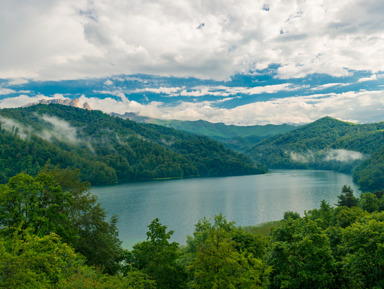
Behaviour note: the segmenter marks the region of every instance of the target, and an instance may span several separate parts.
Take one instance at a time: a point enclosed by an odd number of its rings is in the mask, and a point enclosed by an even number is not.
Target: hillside
[[[112,114],[116,116],[142,123],[149,123],[156,124],[194,134],[212,138],[222,143],[227,147],[236,151],[243,152],[262,140],[276,135],[286,133],[297,128],[297,126],[285,124],[279,125],[274,125],[270,124],[266,125],[244,126],[226,125],[222,123],[213,123],[201,120],[197,121],[164,120],[140,116],[134,113],[127,113],[123,115],[116,114]]]
[[[375,153],[368,159],[358,165],[353,171],[353,178],[354,182],[358,183],[362,190],[369,191],[380,190],[384,190],[384,146],[382,146],[380,150]]]
[[[369,124],[363,124],[359,125],[338,120],[329,117],[325,117],[288,133],[270,138],[262,141],[244,153],[272,168],[302,168],[331,169],[345,172],[349,172],[360,162],[368,158],[380,148],[384,143],[384,122]]]
[[[189,135],[170,128],[149,124],[139,124],[132,121],[110,116],[99,111],[90,111],[73,107],[54,104],[44,105],[40,104],[34,106],[22,108],[0,110],[0,137],[1,141],[0,152],[0,181],[5,182],[12,176],[22,171],[34,175],[47,164],[60,167],[79,168],[82,180],[87,180],[94,184],[108,184],[133,180],[201,176],[220,176],[265,173],[267,168],[256,163],[245,156],[227,149],[221,144],[208,138]]]

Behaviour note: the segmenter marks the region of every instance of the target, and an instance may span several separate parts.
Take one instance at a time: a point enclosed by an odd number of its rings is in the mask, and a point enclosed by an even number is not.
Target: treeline
[[[367,156],[377,151],[384,144],[384,122],[380,123],[359,125],[341,121],[329,117],[325,117],[305,126],[302,126],[290,132],[264,140],[256,145],[250,150],[246,152],[247,155],[259,160],[270,167],[283,168],[325,168],[330,161],[330,168],[337,166],[335,162],[344,163],[348,163],[348,158],[336,157],[332,158],[328,153],[334,150],[342,149],[352,152],[358,152]]]
[[[193,235],[187,237],[186,245],[182,246],[170,240],[173,233],[156,218],[148,227],[147,240],[136,244],[131,251],[122,249],[116,226],[117,218],[113,217],[107,222],[105,212],[89,192],[89,184],[80,181],[76,171],[46,170],[34,177],[23,173],[11,178],[7,184],[0,186],[0,288],[7,288],[302,288],[382,288],[384,284],[384,191],[362,194],[360,198],[355,197],[350,187],[344,186],[334,207],[322,201],[320,208],[306,212],[302,217],[296,212],[287,212],[269,236],[248,233],[219,215],[212,220],[202,219],[196,225]]]
[[[249,149],[262,140],[278,134],[282,134],[296,129],[296,126],[287,124],[277,125],[268,124],[264,125],[245,126],[227,125],[223,123],[213,123],[202,120],[194,121],[169,120],[155,119],[138,115],[131,112],[123,115],[112,113],[113,115],[132,120],[141,123],[151,123],[156,124],[201,136],[206,136],[222,143],[229,148],[239,152],[243,152],[248,149]]]
[[[222,144],[204,137],[193,136],[171,129],[155,125],[141,124],[115,117],[110,116],[99,111],[89,111],[72,107],[52,104],[50,105],[38,105],[26,108],[8,109],[0,109],[0,182],[3,183],[21,171],[35,175],[47,164],[65,168],[80,169],[80,175],[83,180],[90,181],[93,185],[110,184],[135,180],[143,180],[159,178],[176,178],[202,176],[221,176],[266,173],[266,167],[240,154],[225,148]]]

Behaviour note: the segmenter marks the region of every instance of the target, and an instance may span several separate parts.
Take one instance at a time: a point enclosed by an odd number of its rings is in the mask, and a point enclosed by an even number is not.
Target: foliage
[[[271,235],[271,231],[278,226],[280,221],[273,221],[269,222],[263,223],[257,225],[249,226],[241,226],[240,229],[250,234],[259,236],[259,235],[267,237]]]
[[[163,178],[176,178],[200,176],[215,176],[266,173],[265,167],[240,154],[227,149],[222,144],[204,137],[193,136],[172,129],[150,124],[140,124],[105,114],[100,111],[89,111],[72,107],[53,104],[49,105],[36,105],[32,107],[0,110],[0,182],[4,183],[11,177],[22,171],[34,176],[47,164],[71,169],[78,168],[82,179],[89,181],[94,185],[111,184],[123,181]]]
[[[63,279],[66,279],[80,269],[83,264],[82,258],[75,253],[73,249],[66,244],[62,243],[57,235],[53,233],[41,237],[27,233],[18,229],[9,238],[0,238],[0,288],[47,288]]]
[[[226,125],[222,123],[211,123],[203,120],[193,121],[168,120],[154,119],[137,115],[133,113],[128,113],[124,115],[116,115],[121,117],[139,122],[152,123],[198,135],[205,136],[216,140],[222,143],[229,148],[239,152],[243,152],[262,140],[272,136],[285,133],[293,130],[297,128],[296,126],[286,124],[278,125],[267,124],[267,125],[244,126]]]
[[[143,289],[166,288],[362,288],[384,288],[384,192],[364,193],[357,199],[350,187],[343,186],[336,208],[322,200],[320,207],[306,212],[302,218],[297,212],[285,212],[283,220],[273,223],[274,229],[269,237],[244,231],[221,214],[214,217],[213,222],[205,218],[198,221],[193,236],[188,236],[185,247],[180,247],[178,243],[169,241],[173,233],[156,218],[148,227],[147,240],[136,244],[131,251],[121,249],[116,227],[116,217],[107,223],[104,211],[89,192],[89,184],[80,181],[77,171],[46,168],[35,177],[22,173],[10,179],[8,183],[0,186],[0,288],[136,288]]]
[[[342,240],[344,257],[342,263],[343,272],[347,281],[346,288],[383,288],[384,284],[384,224],[383,220],[384,216],[382,212],[381,214],[374,214],[368,217],[364,218],[345,229]]]
[[[323,201],[319,209],[308,211],[303,218],[288,218],[282,221],[279,227],[273,231],[271,242],[266,255],[266,263],[274,268],[271,274],[271,288],[382,288],[384,283],[383,267],[384,212],[380,212],[380,207],[371,214],[373,202],[381,203],[383,195],[379,191],[375,194],[364,193],[356,206],[344,206],[332,207]],[[348,187],[343,187],[342,191],[346,192],[350,191]]]
[[[290,219],[283,221],[279,227],[273,231],[272,236],[271,245],[267,257],[267,263],[273,267],[271,275],[271,288],[331,288],[334,282],[335,266],[329,239],[325,232],[313,221],[309,219]]]
[[[360,164],[353,170],[353,180],[358,183],[362,190],[367,191],[371,190],[372,191],[376,190],[380,190],[384,188],[384,146],[381,145],[376,147],[380,149],[371,156],[371,157]]]
[[[383,146],[384,136],[384,122],[369,124],[354,124],[341,121],[329,117],[325,117],[307,125],[302,126],[290,132],[268,138],[260,142],[244,153],[257,160],[271,168],[312,169],[327,169],[350,173],[354,167],[374,153]],[[369,162],[375,162],[372,157]],[[363,186],[363,180],[358,182]]]
[[[174,231],[166,231],[167,227],[160,224],[159,219],[156,219],[148,226],[149,230],[147,233],[147,241],[142,242],[135,245],[132,250],[127,263],[131,265],[135,269],[140,270],[154,279],[158,288],[170,289],[173,288],[184,288],[186,281],[186,275],[181,266],[176,262],[179,256],[178,251],[178,243],[174,242],[170,243],[169,240]]]
[[[190,285],[194,288],[260,288],[264,285],[268,284],[268,275],[271,269],[263,263],[261,258],[264,254],[267,243],[265,237],[252,235],[236,228],[234,222],[228,222],[221,214],[215,216],[213,225],[205,218],[197,222],[193,236],[187,238],[187,246],[185,249],[185,265],[190,273]]]
[[[145,274],[141,272],[137,271],[129,272],[127,275],[123,276],[114,275],[114,276],[102,274],[99,270],[87,267],[83,267],[82,269],[74,274],[70,275],[67,279],[61,279],[55,288],[62,289],[70,289],[74,288],[89,289],[111,289],[109,288],[118,289],[155,289],[156,287],[154,280],[152,280]]]
[[[290,211],[288,211],[284,213],[283,218],[285,220],[291,219],[290,218],[294,220],[300,218],[300,214],[296,212]]]
[[[105,271],[111,273],[116,272],[116,261],[121,254],[120,242],[116,225],[117,219],[113,216],[110,222],[106,222],[106,214],[97,202],[97,198],[89,193],[89,184],[81,182],[76,171],[54,169],[39,174],[35,177],[22,173],[10,179],[8,183],[0,187],[0,224],[4,229],[0,231],[1,235],[12,235],[15,228],[28,229],[35,235],[42,237],[53,232],[59,235],[63,241],[69,244],[86,257],[86,264],[102,266]]]
[[[338,203],[335,205],[340,206],[345,206],[349,208],[357,206],[358,202],[358,199],[353,195],[353,191],[351,187],[349,186],[345,186],[345,184],[342,188],[341,194],[338,197]]]
[[[214,229],[210,233],[209,237],[199,249],[196,258],[189,268],[194,274],[194,279],[192,285],[193,288],[262,288],[262,284],[266,284],[265,280],[269,272],[269,268],[263,263],[261,259],[255,258],[252,253],[245,251],[240,251],[236,250],[234,241]]]
[[[367,193],[363,193],[360,198],[360,207],[364,210],[370,213],[374,212],[379,210],[379,200],[376,195],[369,192],[365,192]]]

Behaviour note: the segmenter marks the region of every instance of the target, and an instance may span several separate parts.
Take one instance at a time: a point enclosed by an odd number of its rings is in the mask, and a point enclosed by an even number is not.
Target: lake
[[[138,242],[146,239],[147,227],[153,219],[159,218],[160,222],[175,232],[171,240],[184,244],[186,239],[186,235],[191,235],[198,220],[204,217],[211,218],[215,215],[221,213],[229,220],[235,220],[237,225],[246,226],[282,219],[285,211],[294,211],[303,215],[304,211],[320,207],[321,200],[325,200],[332,205],[337,202],[337,197],[340,193],[342,185],[350,185],[354,190],[357,197],[360,193],[353,183],[350,175],[330,171],[308,170],[271,170],[270,174],[231,177],[182,179],[131,183],[104,187],[93,187],[91,191],[96,195],[103,208],[111,215],[118,215],[119,219],[118,226],[123,247],[129,248]]]

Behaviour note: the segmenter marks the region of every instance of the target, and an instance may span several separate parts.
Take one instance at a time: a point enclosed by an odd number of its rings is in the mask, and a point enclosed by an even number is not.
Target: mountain
[[[360,162],[368,158],[380,148],[384,145],[384,122],[369,124],[355,124],[334,119],[329,117],[325,117],[307,125],[302,126],[293,131],[266,139],[257,144],[249,150],[245,152],[245,154],[261,162],[271,168],[296,168],[303,169],[307,168],[322,169],[331,169],[346,172],[350,172]]]
[[[22,171],[34,175],[46,165],[74,168],[80,169],[80,176],[94,185],[108,184],[136,180],[164,178],[203,176],[225,176],[262,173],[266,173],[266,168],[241,154],[232,151],[215,141],[208,138],[186,134],[176,130],[152,124],[142,124],[109,115],[101,112],[54,104],[40,104],[22,108],[0,110],[0,181],[5,182],[12,176]]]
[[[279,125],[274,125],[270,124],[266,125],[244,126],[226,125],[222,123],[213,123],[201,120],[197,121],[164,120],[140,116],[134,113],[126,113],[122,115],[114,113],[113,115],[116,116],[142,123],[149,123],[156,124],[198,135],[210,137],[222,143],[227,147],[236,151],[243,152],[262,140],[273,136],[291,131],[297,128],[297,126],[285,124]]]

